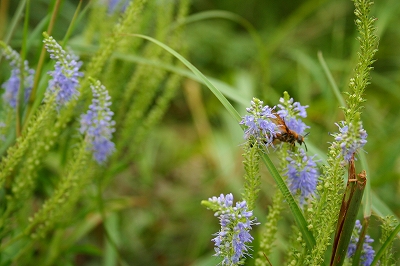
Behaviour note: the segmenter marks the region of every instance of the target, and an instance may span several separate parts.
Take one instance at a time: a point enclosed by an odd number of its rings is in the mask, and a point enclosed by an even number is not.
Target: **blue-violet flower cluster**
[[[300,148],[299,152],[293,152],[289,151],[289,156],[286,158],[288,162],[285,174],[287,176],[287,180],[289,188],[292,194],[295,195],[300,191],[300,204],[303,205],[306,199],[313,195],[316,189],[319,174],[316,163],[314,160],[315,155],[311,157],[307,156],[304,150]]]
[[[363,266],[370,266],[374,258],[375,254],[375,252],[370,244],[371,243],[375,241],[368,235],[365,235],[363,246],[361,254],[361,262]],[[350,258],[355,254],[360,232],[361,232],[362,226],[359,220],[357,220],[350,241],[347,252],[347,257]]]
[[[264,106],[262,101],[254,97],[251,102],[251,106],[245,110],[250,114],[243,117],[242,121],[239,123],[246,126],[244,138],[246,139],[253,138],[259,143],[265,144],[267,146],[272,145],[274,138],[279,131],[277,125],[271,120],[276,118],[272,107],[271,109],[268,105]]]
[[[46,36],[44,40],[45,48],[50,54],[50,58],[56,61],[55,70],[47,72],[53,77],[49,81],[47,93],[56,94],[56,101],[59,107],[64,105],[72,99],[78,97],[79,93],[78,89],[79,85],[78,78],[83,76],[83,72],[79,72],[79,69],[82,65],[82,63],[77,56],[75,56],[72,52],[68,53],[50,36]]]
[[[294,102],[293,98],[289,98],[288,94],[285,92],[285,97],[280,99],[280,104],[277,105],[280,110],[276,111],[279,115],[285,122],[289,129],[295,131],[298,135],[303,135],[306,129],[309,128],[301,119],[307,117],[306,107],[307,109],[309,105],[303,106],[298,102]]]
[[[87,113],[81,116],[81,126],[80,131],[82,134],[86,134],[86,139],[89,143],[89,148],[93,153],[94,159],[100,164],[104,163],[108,157],[115,149],[115,145],[111,140],[112,134],[115,130],[114,127],[115,123],[112,119],[113,113],[109,107],[111,104],[111,99],[105,87],[98,81],[90,85],[93,92],[93,99],[91,104]]]
[[[339,124],[335,123],[338,127],[340,133],[333,134],[333,135],[340,146],[342,155],[343,155],[345,161],[349,162],[352,158],[355,152],[363,147],[367,143],[366,139],[368,135],[364,129],[363,130],[362,122],[358,120],[357,126],[350,124],[346,124],[343,120]]]
[[[212,208],[216,211],[215,216],[219,217],[221,229],[212,240],[215,244],[215,249],[216,253],[215,256],[219,256],[223,258],[222,265],[240,265],[242,262],[241,258],[246,255],[248,255],[249,243],[251,243],[253,239],[249,232],[252,228],[252,225],[257,224],[255,219],[253,219],[253,212],[248,210],[247,207],[246,201],[237,202],[235,206],[233,206],[233,195],[228,193],[225,197],[222,193],[219,197],[213,197],[208,200],[210,203],[216,205]]]
[[[12,108],[16,108],[17,105],[21,79],[21,67],[22,61],[20,55],[15,51],[8,46],[3,43],[0,43],[0,46],[3,47],[5,56],[9,62],[12,69],[10,78],[5,82],[1,86],[5,91],[3,95],[3,99],[5,103],[9,104]],[[28,66],[28,61],[25,60],[23,63],[23,79],[24,99],[26,103],[29,98],[32,88],[35,71]]]
[[[285,98],[281,98],[278,106],[279,110],[275,111],[275,107],[263,106],[263,102],[256,98],[251,101],[251,106],[245,110],[249,113],[242,118],[241,124],[246,126],[244,138],[247,139],[251,138],[255,139],[258,144],[265,144],[265,146],[273,146],[273,142],[276,138],[278,134],[285,133],[286,128],[279,122],[278,115],[286,125],[288,129],[293,131],[300,135],[302,135],[307,128],[310,128],[300,119],[308,116],[305,109],[309,106],[303,106],[298,102],[294,102],[292,98],[288,99],[288,95],[286,92]]]

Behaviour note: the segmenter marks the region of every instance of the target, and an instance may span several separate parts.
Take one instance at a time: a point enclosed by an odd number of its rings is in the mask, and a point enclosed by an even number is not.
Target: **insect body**
[[[275,114],[276,118],[269,118],[277,125],[280,132],[276,134],[276,135],[273,139],[278,141],[290,143],[294,147],[296,142],[301,145],[304,143],[307,152],[307,147],[304,141],[304,137],[293,130],[290,130],[283,119],[275,112],[274,111],[274,116]],[[307,133],[305,136],[309,135]]]

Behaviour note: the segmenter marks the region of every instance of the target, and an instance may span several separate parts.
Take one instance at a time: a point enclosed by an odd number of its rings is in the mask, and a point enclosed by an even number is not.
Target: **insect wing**
[[[288,133],[288,128],[284,120],[275,112],[273,112],[273,116],[274,114],[275,118],[270,118],[271,121],[276,124],[278,128],[281,133]]]

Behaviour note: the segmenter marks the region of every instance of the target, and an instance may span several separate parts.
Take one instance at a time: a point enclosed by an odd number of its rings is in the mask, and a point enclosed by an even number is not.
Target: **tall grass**
[[[15,108],[9,105],[9,98],[4,98],[0,107],[0,265],[217,265],[222,259],[215,256],[213,235],[220,230],[217,219],[200,202],[216,212],[219,207],[205,199],[232,192],[236,203],[245,200],[253,222],[251,234],[254,238],[245,257],[239,263],[250,265],[319,265],[329,265],[333,239],[346,180],[347,164],[339,160],[340,150],[332,134],[339,131],[335,123],[341,121],[356,125],[361,120],[368,135],[367,144],[357,152],[356,169],[367,171],[367,187],[358,219],[369,217],[368,234],[376,241],[371,244],[383,265],[396,264],[399,244],[394,232],[398,231],[398,185],[399,141],[397,55],[399,3],[395,0],[380,1],[371,6],[369,1],[334,1],[273,2],[252,0],[241,3],[228,1],[123,1],[111,10],[109,1],[2,1],[0,9],[1,50],[5,56],[10,47],[21,57],[16,69],[4,55],[0,60],[0,83],[8,82],[12,70],[19,70]],[[254,96],[272,107],[292,97],[307,107],[308,117],[302,118],[309,127],[306,141],[308,158],[314,158],[321,174],[315,193],[304,201],[286,179],[290,163],[285,159],[306,147],[287,143],[276,143],[265,151],[263,142],[243,138],[244,125],[239,126]],[[51,50],[43,44],[52,36],[67,56],[64,65],[82,61],[76,95],[60,102],[59,87],[52,85],[57,58],[50,58]],[[108,128],[95,133],[88,129],[104,118]],[[91,109],[98,119],[85,127],[82,121]],[[35,72],[32,79],[22,63],[25,59]],[[105,137],[107,146],[96,146],[97,137]],[[108,107],[113,112],[95,113]],[[105,155],[105,160],[98,160],[99,153]],[[25,100],[25,91],[32,94]]]

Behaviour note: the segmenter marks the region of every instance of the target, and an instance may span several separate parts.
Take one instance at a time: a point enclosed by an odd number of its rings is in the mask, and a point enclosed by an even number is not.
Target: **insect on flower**
[[[273,116],[274,114],[275,118],[270,118],[270,120],[276,124],[279,132],[273,137],[273,141],[278,140],[282,142],[286,142],[292,144],[290,145],[295,146],[296,140],[301,146],[304,142],[304,145],[307,152],[307,147],[305,142],[304,141],[304,137],[308,135],[309,133],[303,136],[299,134],[293,130],[289,129],[284,119],[281,118],[278,113],[274,112],[273,111]]]

